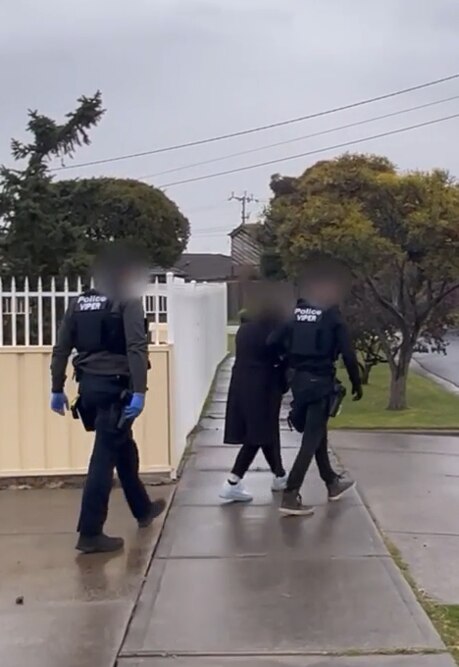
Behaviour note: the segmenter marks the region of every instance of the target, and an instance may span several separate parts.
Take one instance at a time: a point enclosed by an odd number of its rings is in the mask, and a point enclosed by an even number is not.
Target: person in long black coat
[[[236,347],[235,360],[229,389],[226,412],[224,440],[226,444],[242,445],[230,474],[220,491],[220,497],[227,501],[251,501],[253,496],[243,487],[242,479],[261,448],[274,476],[272,487],[273,491],[282,491],[285,487],[287,477],[282,462],[280,440],[279,419],[282,397],[287,389],[285,364],[267,346],[268,337],[281,321],[279,314],[272,307],[261,311],[252,318],[245,316],[236,336]]]

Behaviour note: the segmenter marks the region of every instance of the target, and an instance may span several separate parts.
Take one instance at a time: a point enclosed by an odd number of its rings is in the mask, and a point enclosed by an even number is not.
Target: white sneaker
[[[242,481],[240,481],[235,484],[231,484],[226,480],[223,485],[221,490],[219,494],[219,497],[224,500],[234,502],[249,502],[253,500],[253,496],[244,488]]]
[[[280,477],[274,476],[273,479],[272,486],[271,488],[273,492],[278,492],[283,491],[286,489],[288,476],[286,473],[284,476]]]

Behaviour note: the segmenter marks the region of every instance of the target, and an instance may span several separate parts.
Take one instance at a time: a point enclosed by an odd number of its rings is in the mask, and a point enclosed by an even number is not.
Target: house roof
[[[189,280],[204,281],[212,281],[225,280],[233,275],[233,262],[231,257],[223,254],[203,253],[184,253],[175,264],[175,267],[184,274]]]
[[[260,263],[261,248],[258,236],[260,227],[260,223],[246,223],[236,228],[230,233],[231,241],[231,255],[235,264],[239,267],[246,266],[258,267]]]
[[[177,276],[181,277],[185,277],[185,273],[176,266],[168,268],[165,268],[158,265],[151,266],[149,273],[150,277],[162,276],[170,272]]]
[[[256,238],[257,233],[260,227],[260,222],[254,223],[247,223],[241,224],[229,233],[229,236],[232,238],[240,234],[241,233],[245,233],[251,237]]]

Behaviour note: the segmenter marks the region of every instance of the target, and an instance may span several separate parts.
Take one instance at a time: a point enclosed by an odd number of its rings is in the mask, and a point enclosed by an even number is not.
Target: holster
[[[296,430],[296,431],[303,434],[304,429],[306,412],[303,409],[301,412],[295,409],[293,403],[291,409],[287,417],[287,421],[290,431]]]
[[[335,380],[333,391],[330,397],[329,412],[329,417],[335,417],[339,415],[341,410],[342,403],[346,394],[346,389],[339,380]]]
[[[80,396],[77,396],[74,400],[71,405],[71,411],[73,419],[80,419],[86,431],[91,432],[95,431],[95,415],[91,412],[84,409]]]
[[[303,433],[306,419],[307,406],[315,401],[319,400],[328,396],[329,402],[329,417],[336,417],[339,413],[344,398],[346,394],[346,390],[342,383],[335,379],[331,385],[329,379],[318,378],[308,374],[302,374],[297,380],[294,390],[294,399],[291,404],[291,409],[288,415],[287,420],[290,430],[295,430],[300,433]]]
[[[132,398],[132,392],[126,389],[122,391],[120,398],[122,407],[121,415],[117,423],[117,428],[120,429],[124,426],[128,419],[125,417],[123,408],[129,404]]]

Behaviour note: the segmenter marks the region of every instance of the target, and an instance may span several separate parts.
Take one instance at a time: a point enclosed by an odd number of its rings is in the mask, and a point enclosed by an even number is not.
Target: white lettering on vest
[[[320,318],[322,314],[322,310],[309,307],[305,308],[296,308],[294,313],[296,321],[301,322],[317,322]]]
[[[102,295],[80,295],[77,300],[77,308],[80,312],[85,311],[97,311],[105,308],[107,301],[107,297]]]

